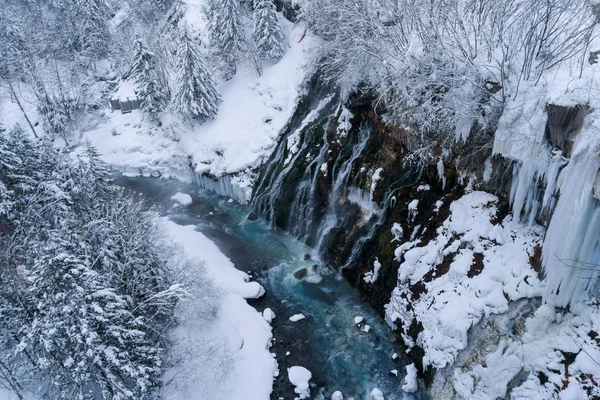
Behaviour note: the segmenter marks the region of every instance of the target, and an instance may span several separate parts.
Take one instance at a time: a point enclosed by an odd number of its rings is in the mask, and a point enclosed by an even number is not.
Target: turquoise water
[[[425,398],[425,395],[405,396],[401,391],[406,363],[404,359],[392,360],[392,353],[402,354],[390,330],[372,308],[361,301],[358,292],[331,270],[320,265],[318,260],[306,259],[312,250],[284,232],[272,228],[262,220],[248,221],[249,208],[195,187],[177,182],[150,178],[119,178],[115,181],[119,185],[142,196],[149,203],[178,224],[193,225],[216,243],[224,254],[232,260],[237,268],[248,272],[265,287],[267,294],[262,298],[251,303],[260,311],[269,306],[278,316],[272,323],[275,341],[271,350],[276,354],[281,375],[275,380],[273,398],[293,398],[293,388],[287,380],[286,368],[295,365],[304,366],[312,372],[315,387],[311,388],[312,398],[328,398],[334,390],[341,390],[348,398],[367,399],[372,388],[377,387],[391,400]],[[174,207],[170,197],[179,191],[190,194],[195,202],[187,207]],[[296,322],[289,321],[289,316],[302,312],[307,318]],[[354,324],[356,315],[365,318],[360,328]],[[392,370],[398,370],[398,377],[391,374]],[[365,325],[369,325],[368,333]]]

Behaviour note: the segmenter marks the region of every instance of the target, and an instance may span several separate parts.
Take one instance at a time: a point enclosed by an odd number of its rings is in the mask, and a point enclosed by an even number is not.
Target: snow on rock
[[[351,121],[354,116],[346,107],[342,107],[342,111],[338,119],[337,135],[340,137],[347,137],[348,133],[352,127]]]
[[[356,316],[354,319],[354,324],[357,325],[358,325],[364,321],[364,317],[360,316]]]
[[[373,270],[371,271],[366,272],[364,277],[363,280],[367,283],[374,283],[377,279],[379,275],[379,271],[382,265],[381,264],[377,258],[376,258],[373,264]]]
[[[472,399],[504,398],[509,393],[511,399],[525,400],[532,399],[588,399],[600,396],[600,388],[596,383],[600,377],[600,341],[597,336],[600,325],[600,309],[598,303],[579,303],[564,315],[548,305],[543,305],[530,317],[526,320],[523,333],[501,341],[482,360],[455,368],[453,380],[454,390],[462,397]],[[525,377],[515,388],[511,385],[517,375]]]
[[[311,372],[307,369],[301,366],[293,366],[287,369],[288,373],[288,378],[291,383],[295,386],[295,392],[300,396],[296,399],[306,399],[310,397],[310,393],[309,382],[312,377]]]
[[[341,391],[334,391],[331,396],[331,400],[344,400],[343,395]]]
[[[408,210],[409,220],[412,221],[416,218],[418,211],[419,200],[415,199],[413,199],[408,205]]]
[[[171,197],[171,201],[172,200],[183,206],[187,206],[192,204],[192,197],[188,194],[179,192],[177,193]]]
[[[457,355],[467,344],[467,333],[472,325],[477,323],[486,315],[507,312],[509,301],[540,296],[543,292],[543,287],[529,261],[534,246],[540,242],[542,231],[540,227],[527,227],[513,222],[509,216],[499,225],[492,222],[497,212],[495,196],[482,192],[472,192],[453,202],[450,206],[451,214],[437,230],[437,237],[426,243],[421,243],[419,238],[415,237],[412,243],[404,243],[399,246],[404,251],[395,253],[402,262],[398,271],[398,283],[386,308],[386,321],[394,328],[402,328],[402,337],[409,347],[419,345],[425,352],[422,364],[440,369],[453,363]],[[415,319],[424,327],[418,334],[416,341],[406,333]]]
[[[391,230],[391,232],[393,236],[394,237],[392,241],[400,241],[403,235],[403,231],[402,226],[398,223],[393,223]]]
[[[382,391],[380,389],[376,388],[373,388],[370,394],[370,399],[373,400],[385,400],[385,398]]]
[[[406,365],[406,375],[404,379],[406,383],[402,386],[402,390],[407,393],[412,393],[416,392],[418,387],[417,380],[417,370],[414,364]]]
[[[262,315],[249,305],[245,299],[250,294],[256,295],[263,288],[256,282],[249,283],[247,274],[236,269],[232,263],[218,248],[215,244],[200,232],[195,231],[194,226],[181,226],[165,219],[164,225],[167,233],[176,245],[180,245],[185,255],[192,260],[204,261],[204,270],[189,272],[207,274],[221,291],[220,304],[215,322],[208,324],[196,314],[198,307],[193,301],[204,302],[205,298],[192,299],[192,303],[186,306],[185,301],[180,308],[186,311],[178,316],[178,325],[174,328],[171,338],[174,342],[174,355],[180,362],[165,372],[163,393],[164,397],[173,400],[202,400],[207,398],[235,400],[263,400],[269,398],[272,388],[273,377],[277,371],[277,363],[268,350],[272,339],[271,327],[264,319]],[[199,354],[193,350],[198,348],[209,350]],[[227,359],[232,359],[232,364],[227,363]]]
[[[464,398],[476,400],[482,400],[494,398],[504,398],[506,394],[508,384],[517,374],[521,370],[522,364],[522,351],[521,346],[517,343],[509,343],[502,339],[496,351],[486,356],[484,365],[476,365],[471,371],[463,372],[457,368],[454,373],[454,378],[455,382],[454,387],[457,393]]]
[[[269,308],[266,308],[263,312],[263,318],[269,323],[271,323],[276,316],[274,312]]]
[[[297,313],[299,314],[295,314],[290,317],[289,318],[290,321],[295,322],[302,320],[306,318],[302,313]]]

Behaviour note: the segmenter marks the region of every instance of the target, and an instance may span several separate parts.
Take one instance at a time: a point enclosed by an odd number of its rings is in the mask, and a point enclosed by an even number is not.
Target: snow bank
[[[291,383],[295,386],[295,392],[300,396],[296,399],[306,399],[310,397],[310,393],[309,382],[312,377],[311,372],[307,369],[303,367],[299,366],[293,366],[287,369],[288,373],[288,378]]]
[[[192,204],[192,197],[188,194],[179,192],[177,193],[171,197],[171,200],[175,201],[177,203],[182,205],[183,206],[187,206]]]
[[[495,204],[497,197],[483,192],[473,192],[452,203],[450,207],[451,215],[437,230],[438,236],[426,244],[419,237],[400,245],[396,251],[397,258],[402,261],[398,273],[398,283],[386,308],[386,319],[393,328],[402,328],[402,337],[409,347],[419,345],[425,352],[423,364],[440,368],[453,363],[459,351],[466,347],[468,330],[486,315],[507,312],[509,301],[543,295],[543,287],[529,261],[534,246],[541,241],[542,230],[538,227],[527,227],[513,222],[510,217],[495,226],[492,221],[497,211]],[[424,326],[414,341],[407,333],[415,320]]]
[[[182,362],[166,372],[164,396],[172,400],[199,400],[209,398],[235,400],[261,400],[268,399],[272,390],[272,380],[277,370],[277,363],[268,350],[272,337],[271,328],[260,313],[246,303],[245,298],[255,297],[264,291],[258,283],[250,282],[247,274],[236,269],[228,258],[224,256],[215,244],[191,226],[181,226],[165,219],[165,228],[175,243],[181,245],[187,257],[196,260],[204,260],[206,273],[223,292],[223,296],[216,322],[209,325],[193,316],[181,315],[179,324],[173,333],[173,339],[177,345],[175,350],[181,353]],[[217,359],[214,365],[205,365],[202,359],[189,355],[189,347],[199,343],[205,346],[209,345],[219,354],[232,354],[229,358]],[[212,380],[208,379],[198,380],[194,369],[204,370],[214,368]],[[223,366],[228,367],[228,362],[234,362],[232,370],[223,370]]]
[[[163,125],[159,128],[151,124],[139,109],[124,115],[106,110],[103,122],[82,135],[82,141],[90,140],[108,163],[134,174],[158,171],[163,175],[169,175],[190,180],[190,161],[186,155],[192,155],[192,166],[197,174],[209,173],[212,177],[219,178],[227,174],[235,174],[241,178],[230,182],[249,196],[255,175],[250,171],[264,162],[275,148],[277,138],[294,111],[310,66],[306,65],[318,38],[309,33],[300,41],[307,29],[301,25],[296,26],[281,18],[281,23],[288,40],[287,50],[283,58],[274,64],[266,63],[260,78],[251,65],[240,65],[236,74],[230,81],[220,82],[218,89],[223,99],[216,120],[191,127],[167,112],[163,117]],[[203,35],[205,20],[201,1],[190,0],[184,18],[190,28],[198,30]]]

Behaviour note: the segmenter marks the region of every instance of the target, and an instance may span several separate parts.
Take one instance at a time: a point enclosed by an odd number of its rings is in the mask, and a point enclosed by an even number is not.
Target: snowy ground
[[[262,76],[258,76],[254,68],[248,64],[241,65],[233,79],[219,84],[218,88],[223,98],[216,121],[193,126],[168,113],[163,118],[163,124],[160,128],[152,126],[139,110],[126,115],[105,110],[104,121],[95,128],[83,134],[83,139],[88,139],[97,147],[107,162],[135,174],[149,174],[154,171],[185,178],[189,163],[188,156],[192,157],[197,172],[204,172],[219,177],[225,174],[240,173],[244,177],[236,181],[249,194],[252,181],[251,169],[258,166],[269,156],[275,145],[278,136],[293,112],[310,68],[307,64],[311,58],[308,54],[316,43],[316,38],[307,33],[302,25],[296,26],[281,18],[282,27],[286,33],[288,48],[283,58],[276,63],[265,63]],[[197,24],[196,28],[202,32],[203,22],[200,5],[192,1],[186,18],[189,24]]]
[[[273,377],[277,370],[277,363],[268,350],[272,337],[271,328],[260,313],[246,303],[245,299],[260,296],[265,292],[257,282],[248,282],[248,275],[236,269],[228,258],[222,254],[215,244],[191,226],[181,226],[165,219],[166,233],[173,238],[174,243],[181,246],[186,256],[194,260],[203,260],[205,272],[213,281],[220,294],[219,305],[215,321],[209,321],[209,316],[198,315],[198,311],[206,307],[203,303],[214,299],[214,291],[199,293],[197,297],[181,307],[179,313],[180,325],[172,332],[176,344],[172,356],[182,361],[165,374],[164,398],[172,400],[194,400],[217,399],[240,400],[267,400],[272,390]]]

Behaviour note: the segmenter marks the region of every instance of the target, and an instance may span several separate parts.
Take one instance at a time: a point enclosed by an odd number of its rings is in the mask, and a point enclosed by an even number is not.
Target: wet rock
[[[304,255],[304,260],[307,261],[311,259],[310,253],[309,255],[308,253]]]
[[[251,213],[247,216],[247,220],[252,221],[256,221],[258,218],[258,216],[253,212],[249,212]]]
[[[561,149],[566,157],[570,157],[574,140],[582,128],[585,116],[590,112],[589,106],[584,105],[568,106],[563,106],[552,104],[547,104],[546,109],[548,117],[546,128],[546,137],[553,145]]]
[[[293,273],[293,277],[296,279],[300,280],[306,278],[308,272],[306,268],[302,268],[298,270],[297,270]]]

